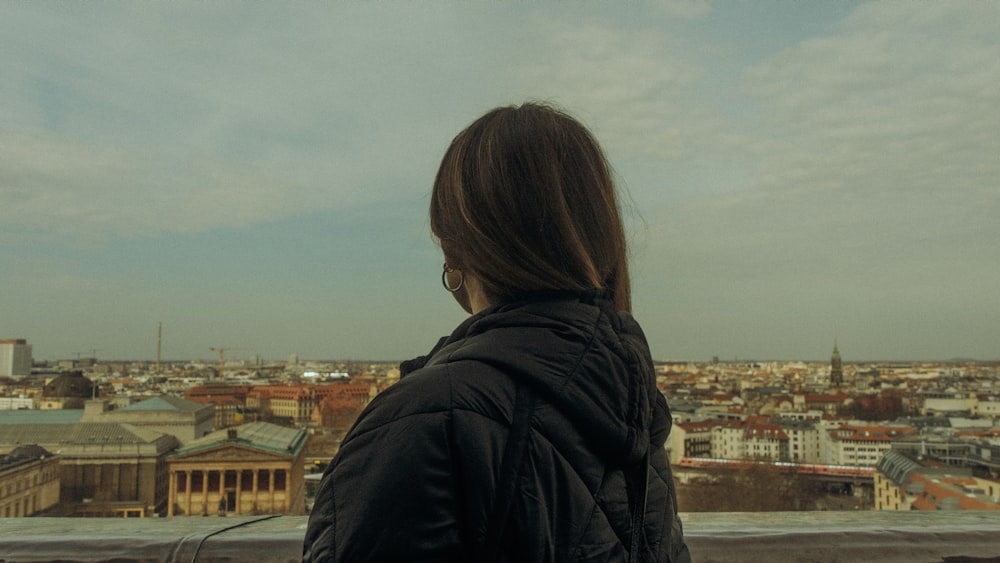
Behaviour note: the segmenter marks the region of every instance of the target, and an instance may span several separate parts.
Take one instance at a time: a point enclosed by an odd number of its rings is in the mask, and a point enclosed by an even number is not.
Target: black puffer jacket
[[[641,329],[628,313],[617,313],[598,295],[561,295],[497,306],[469,318],[427,356],[414,361],[417,369],[374,399],[350,431],[322,480],[303,545],[305,561],[478,561],[490,558],[512,562],[571,561],[627,561],[633,518],[629,506],[646,500],[643,533],[635,538],[638,553],[630,561],[690,561],[677,515],[672,477],[663,447],[671,425],[667,404],[657,389],[649,351]],[[627,476],[648,474],[645,499],[640,482]],[[488,536],[500,549],[485,548]]]

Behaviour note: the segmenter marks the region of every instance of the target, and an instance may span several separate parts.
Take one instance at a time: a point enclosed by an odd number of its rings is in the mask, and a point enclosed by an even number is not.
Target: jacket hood
[[[423,365],[467,361],[483,362],[507,374],[518,383],[526,385],[573,423],[590,442],[596,453],[614,465],[630,465],[642,460],[650,445],[651,428],[658,398],[652,362],[644,333],[629,313],[615,311],[608,300],[595,293],[552,295],[494,306],[469,318],[427,356],[401,365],[403,373]],[[661,442],[667,434],[658,428],[653,439]],[[669,413],[665,420],[657,420],[657,425],[669,424]],[[663,419],[663,412],[656,412],[658,419]]]

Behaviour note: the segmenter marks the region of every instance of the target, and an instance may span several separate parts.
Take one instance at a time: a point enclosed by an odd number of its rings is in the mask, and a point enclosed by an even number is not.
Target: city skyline
[[[221,347],[226,351],[222,359],[229,369],[238,369],[238,366],[251,367],[258,361],[263,367],[295,362],[301,366],[325,364],[394,364],[409,358],[348,356],[338,357],[322,357],[302,356],[296,351],[281,357],[261,354],[256,349],[235,347]],[[692,364],[737,364],[777,365],[803,363],[809,365],[821,364],[829,366],[831,362],[831,353],[824,357],[781,357],[741,356],[725,357],[715,355],[705,358],[654,358],[654,363],[661,364],[681,363]],[[139,356],[124,358],[108,357],[100,353],[101,349],[94,348],[67,355],[34,358],[36,366],[46,364],[52,367],[58,362],[80,362],[79,367],[101,364],[136,363],[157,364],[157,343],[153,343],[153,354],[148,357]],[[851,358],[842,360],[844,365],[869,365],[910,364],[931,365],[998,364],[1000,360],[962,357],[920,359],[880,357],[876,358]],[[163,364],[203,364],[214,367],[220,362],[219,347],[210,347],[204,352],[188,357],[172,357],[160,356],[159,361]]]
[[[157,323],[164,322],[163,358],[213,359],[211,348],[239,348],[272,359],[402,359],[425,353],[465,316],[440,285],[441,255],[428,230],[427,205],[437,163],[454,134],[490,107],[541,99],[564,108],[590,126],[607,152],[623,192],[633,256],[634,309],[657,360],[797,359],[823,361],[836,339],[846,361],[1000,359],[1000,225],[1000,135],[1000,39],[995,32],[1000,6],[986,2],[687,3],[403,4],[0,4],[0,216],[0,338],[26,338],[37,359],[73,358],[80,354],[120,360],[154,360]]]

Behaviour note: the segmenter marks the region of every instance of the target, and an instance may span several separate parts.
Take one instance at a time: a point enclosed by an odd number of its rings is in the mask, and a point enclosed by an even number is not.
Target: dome
[[[44,386],[42,392],[42,397],[81,398],[90,398],[93,393],[94,385],[91,380],[83,376],[82,372],[78,371],[62,373]]]

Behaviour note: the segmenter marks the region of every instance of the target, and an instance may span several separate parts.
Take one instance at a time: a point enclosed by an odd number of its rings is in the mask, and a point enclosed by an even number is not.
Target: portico
[[[170,456],[168,516],[183,515],[208,515],[295,514],[303,512],[304,432],[259,422],[213,434]]]

